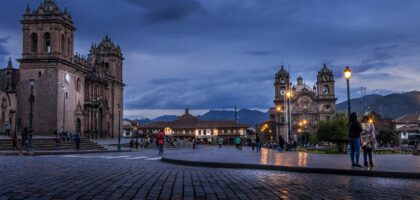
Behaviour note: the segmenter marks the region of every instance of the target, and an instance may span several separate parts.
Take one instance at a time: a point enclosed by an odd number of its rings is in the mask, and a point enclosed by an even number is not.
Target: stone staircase
[[[56,149],[56,144],[54,138],[36,138],[32,139],[32,146],[34,151],[55,151]],[[81,138],[80,151],[106,150],[105,148],[100,145],[93,142],[86,138]],[[75,151],[76,149],[76,145],[73,138],[72,138],[67,142],[61,141],[60,147],[60,151]],[[0,139],[0,151],[9,151],[13,150],[12,145],[12,140],[10,139]],[[18,147],[19,149],[20,147],[20,140],[19,138]]]

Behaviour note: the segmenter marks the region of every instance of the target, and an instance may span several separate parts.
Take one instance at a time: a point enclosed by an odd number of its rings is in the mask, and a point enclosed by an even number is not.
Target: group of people
[[[375,147],[376,143],[375,132],[375,128],[373,123],[369,116],[364,116],[361,124],[357,119],[357,114],[353,112],[350,114],[349,121],[349,141],[350,155],[352,167],[357,167],[364,168],[359,162],[360,154],[360,149],[363,149],[364,167],[374,167],[373,159],[372,157],[372,153]]]
[[[131,151],[131,149],[135,149],[137,150],[146,148],[148,144],[148,140],[143,138],[138,139],[137,137],[134,141],[134,139],[133,137],[130,141],[129,145],[130,149]]]
[[[54,139],[56,146],[56,150],[59,151],[61,146],[62,141],[65,142],[69,142],[72,137],[74,139],[75,147],[76,145],[76,150],[79,151],[80,149],[81,140],[80,133],[76,132],[75,133],[71,133],[65,132],[63,128],[61,128],[59,132],[55,131],[54,134],[56,136]]]

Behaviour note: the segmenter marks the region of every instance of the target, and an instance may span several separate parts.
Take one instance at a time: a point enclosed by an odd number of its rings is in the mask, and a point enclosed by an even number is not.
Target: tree
[[[377,141],[380,146],[392,145],[392,146],[397,144],[399,143],[399,139],[397,134],[393,131],[389,130],[380,130],[376,138]]]
[[[348,140],[347,129],[347,120],[346,116],[340,113],[339,113],[330,121],[320,121],[318,125],[318,128],[316,132],[316,137],[318,141],[322,141],[334,143],[340,152],[344,152],[344,150]]]

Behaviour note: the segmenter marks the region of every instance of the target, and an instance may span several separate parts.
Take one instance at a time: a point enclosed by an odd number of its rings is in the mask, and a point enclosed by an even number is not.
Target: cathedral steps
[[[56,144],[54,138],[36,138],[32,140],[32,144],[33,150],[38,151],[47,151],[56,150]],[[81,138],[80,150],[106,150],[105,148],[93,142],[86,138]],[[13,150],[12,146],[12,142],[11,139],[0,139],[0,151],[6,151]],[[60,150],[73,150],[77,149],[75,144],[74,139],[69,139],[69,141],[67,142],[61,141],[60,148]],[[20,147],[20,140],[19,138],[18,147],[19,149]]]

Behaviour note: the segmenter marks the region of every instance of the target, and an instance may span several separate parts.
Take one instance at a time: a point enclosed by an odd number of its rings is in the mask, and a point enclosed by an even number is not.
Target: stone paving
[[[300,152],[284,152],[280,153],[273,150],[264,149],[260,152],[252,151],[250,147],[244,147],[242,151],[229,146],[226,146],[221,149],[215,148],[210,148],[200,149],[196,151],[190,151],[178,154],[167,155],[166,158],[194,161],[212,162],[231,163],[271,165],[304,167],[319,168],[344,169],[380,171],[392,171],[401,172],[420,173],[420,156],[416,156],[409,154],[374,154],[374,158],[375,168],[352,168],[349,155],[337,154],[315,154]],[[363,164],[363,157],[361,154],[360,163]]]
[[[400,179],[344,176],[282,172],[276,171],[255,170],[219,169],[199,167],[188,167],[164,163],[160,161],[156,151],[152,150],[136,152],[50,156],[24,157],[0,157],[0,199],[420,199],[420,181],[409,179]],[[186,153],[193,150],[169,150],[164,153],[169,156]]]

